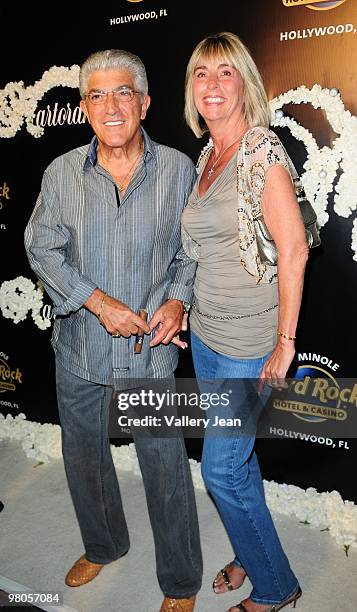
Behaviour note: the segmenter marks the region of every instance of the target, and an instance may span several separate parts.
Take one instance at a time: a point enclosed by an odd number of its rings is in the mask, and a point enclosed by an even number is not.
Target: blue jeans
[[[263,404],[256,392],[256,381],[247,380],[258,378],[264,362],[268,356],[256,359],[240,360],[217,353],[208,347],[196,336],[191,333],[191,344],[195,371],[200,391],[212,390],[212,383],[215,379],[222,391],[222,381],[226,379],[235,379],[226,382],[226,389],[234,388],[234,417],[242,416],[242,430],[233,433],[231,427],[227,433],[213,433],[214,427],[208,428],[205,437],[202,458],[202,475],[207,488],[214,500],[229,537],[236,556],[234,562],[243,567],[253,586],[251,598],[254,602],[261,604],[273,604],[281,602],[294,593],[298,586],[298,582],[290,567],[288,560],[283,550],[266,504],[260,470],[254,448],[255,434],[254,425],[251,421],[245,429],[244,425],[247,421],[247,406],[251,405],[253,413],[258,414],[257,404]],[[210,423],[215,415],[222,417],[227,416],[227,407],[223,405],[209,408]]]
[[[124,555],[129,550],[129,536],[121,499],[119,486],[111,454],[108,436],[108,415],[113,388],[86,381],[69,372],[56,359],[57,398],[62,431],[62,447],[66,474],[85,549],[85,556],[89,561],[106,564]],[[144,484],[149,514],[155,545],[157,573],[160,586],[165,596],[176,598],[187,598],[197,593],[201,585],[202,565],[198,523],[194,493],[189,464],[182,436],[161,438],[148,435],[137,435],[132,431]]]

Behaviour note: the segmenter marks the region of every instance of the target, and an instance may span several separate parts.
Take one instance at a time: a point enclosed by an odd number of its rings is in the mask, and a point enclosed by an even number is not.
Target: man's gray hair
[[[139,57],[125,50],[113,49],[96,52],[92,54],[85,60],[80,69],[79,78],[79,88],[82,99],[84,99],[87,92],[88,81],[92,73],[96,71],[117,70],[128,70],[133,76],[135,89],[143,95],[148,94],[148,84],[145,66]]]

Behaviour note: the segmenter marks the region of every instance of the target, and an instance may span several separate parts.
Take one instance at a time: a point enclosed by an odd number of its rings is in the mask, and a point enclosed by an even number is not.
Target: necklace
[[[211,167],[208,171],[207,176],[208,180],[211,180],[211,178],[215,171],[215,168],[218,162],[223,156],[225,152],[237,142],[239,141],[242,135],[241,135],[236,139],[229,145],[224,149],[216,159]]]
[[[142,153],[142,147],[140,144],[140,147],[139,152],[134,161],[134,162],[130,168],[129,171],[121,181],[116,180],[116,184],[118,188],[119,192],[120,192],[124,191],[127,185],[126,184],[127,179],[129,179],[128,183],[129,182],[135,167],[136,167],[137,162]]]
[[[143,143],[140,143],[138,155],[135,157],[134,161],[130,167],[129,170],[123,178],[121,179],[114,175],[112,175],[115,180],[116,185],[120,193],[121,192],[125,190],[135,168],[139,158],[142,153],[143,147]],[[104,161],[108,161],[102,156],[101,156]],[[113,174],[110,172],[109,170],[110,174]],[[108,165],[107,168],[108,170]]]

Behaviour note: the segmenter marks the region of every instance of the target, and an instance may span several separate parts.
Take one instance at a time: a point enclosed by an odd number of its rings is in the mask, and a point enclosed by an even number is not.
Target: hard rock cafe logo
[[[273,398],[273,407],[278,410],[289,412],[299,419],[310,422],[320,423],[327,420],[336,421],[345,421],[350,408],[357,407],[357,381],[337,379],[334,374],[340,366],[327,357],[314,353],[299,353],[298,358],[299,362],[304,362],[299,365],[296,372],[295,378],[287,383],[287,388]]]
[[[308,8],[314,10],[330,10],[336,8],[342,4],[347,0],[337,0],[333,1],[319,0],[315,0],[315,2],[311,2],[311,0],[282,0],[284,6],[288,7],[301,6],[305,5]]]
[[[10,367],[9,363],[9,357],[3,353],[0,352],[0,392],[15,391],[17,384],[22,384],[22,377],[23,375],[19,368],[14,369]]]
[[[0,211],[4,209],[5,205],[10,198],[10,189],[6,181],[3,181],[2,184],[0,182]]]

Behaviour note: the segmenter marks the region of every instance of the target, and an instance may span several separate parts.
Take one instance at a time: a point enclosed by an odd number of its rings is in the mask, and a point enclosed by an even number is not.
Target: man
[[[124,555],[129,548],[129,538],[108,439],[108,411],[113,389],[131,389],[134,378],[172,379],[177,362],[177,350],[185,303],[191,300],[195,265],[180,249],[180,216],[195,177],[194,165],[184,154],[152,141],[141,126],[150,103],[145,67],[137,56],[120,49],[94,53],[82,65],[79,79],[81,106],[95,134],[90,145],[77,148],[55,159],[45,171],[40,195],[26,230],[25,241],[30,263],[54,302],[55,319],[52,341],[56,356],[56,378],[59,412],[61,420],[65,469],[86,552],[66,575],[67,586],[79,586],[93,579],[104,565]],[[196,509],[190,471],[182,437],[137,436],[133,433],[144,483],[155,544],[158,579],[165,598],[160,611],[191,611],[201,584],[202,565]],[[134,353],[135,335],[152,333],[151,341],[145,337],[140,355]],[[135,313],[144,308],[149,314],[148,324]]]

